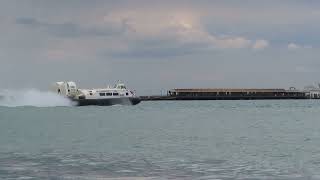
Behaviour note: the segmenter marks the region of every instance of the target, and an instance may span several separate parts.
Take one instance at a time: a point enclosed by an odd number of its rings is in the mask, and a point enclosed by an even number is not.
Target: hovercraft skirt
[[[135,105],[141,102],[141,99],[138,97],[126,97],[122,98],[115,98],[97,99],[73,99],[71,100],[77,103],[76,105],[79,106],[88,106],[92,105],[99,106],[104,106],[121,105]]]

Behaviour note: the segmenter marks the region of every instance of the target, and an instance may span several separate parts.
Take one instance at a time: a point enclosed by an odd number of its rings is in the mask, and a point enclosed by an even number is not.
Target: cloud
[[[305,45],[301,45],[294,43],[289,43],[287,47],[289,50],[302,49],[300,48],[307,49],[311,49],[312,47],[313,46]]]
[[[288,49],[291,50],[298,49],[302,47],[294,43],[289,43],[288,45]]]
[[[31,26],[38,26],[42,24],[34,18],[17,18],[16,21],[17,24],[19,24]]]
[[[295,71],[299,73],[310,73],[315,72],[313,68],[311,67],[309,67],[305,65],[298,65],[295,67]]]
[[[34,18],[17,18],[16,20],[16,24],[23,25],[27,27],[38,29],[58,37],[77,37],[98,36],[105,36],[118,35],[124,33],[125,29],[126,29],[125,25],[125,21],[124,21],[120,23],[109,23],[108,26],[82,26],[82,25],[71,22],[56,23],[52,23],[40,21],[38,19]]]
[[[264,49],[268,47],[269,46],[269,42],[266,40],[257,40],[253,45],[253,49]]]
[[[78,22],[74,21],[46,21],[33,18],[17,18],[15,23],[26,27],[36,29],[56,37],[63,38],[76,38],[99,37],[108,37],[108,41],[104,43],[105,51],[100,53],[118,57],[160,57],[179,56],[183,55],[207,52],[213,52],[220,49],[264,49],[270,44],[265,40],[258,40],[256,41],[244,36],[240,36],[235,33],[234,35],[230,34],[227,35],[210,32],[202,21],[202,16],[199,12],[190,10],[186,11],[169,11],[164,14],[162,9],[150,11],[143,11],[139,9],[119,9],[105,13],[98,13],[85,20],[91,24],[82,23],[83,21]],[[116,40],[119,47],[110,47]]]
[[[265,48],[270,44],[265,40],[259,40],[255,41],[243,36],[231,35],[221,35],[210,32],[207,29],[201,21],[201,17],[199,14],[191,12],[169,12],[165,13],[156,11],[152,12],[148,12],[148,16],[145,16],[145,12],[139,11],[117,11],[119,12],[109,13],[109,15],[103,18],[109,21],[111,19],[121,21],[121,19],[125,19],[128,30],[122,40],[126,44],[126,48],[120,49],[112,53],[112,55],[119,56],[142,56],[146,57],[177,56],[188,54],[207,52],[214,52],[214,50],[223,49],[239,49],[243,48],[250,49],[261,49]]]

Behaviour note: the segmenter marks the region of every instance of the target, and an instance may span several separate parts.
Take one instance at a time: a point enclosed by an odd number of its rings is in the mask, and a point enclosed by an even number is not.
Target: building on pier
[[[318,84],[318,86],[311,85],[304,87],[304,92],[305,92],[307,97],[311,99],[320,99],[320,84]]]

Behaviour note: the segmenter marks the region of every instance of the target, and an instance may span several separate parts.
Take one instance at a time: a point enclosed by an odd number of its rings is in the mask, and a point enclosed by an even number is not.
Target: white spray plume
[[[73,106],[73,102],[68,99],[52,92],[38,91],[40,90],[32,89],[26,89],[24,90],[0,90],[0,106],[14,107],[23,106],[47,107],[66,106]]]

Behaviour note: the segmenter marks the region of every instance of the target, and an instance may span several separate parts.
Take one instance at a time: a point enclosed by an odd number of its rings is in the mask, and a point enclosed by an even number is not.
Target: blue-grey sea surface
[[[14,107],[0,106],[0,179],[116,179],[162,180],[171,179],[201,180],[214,179],[244,179],[248,180],[259,179],[320,179],[320,100],[253,100],[251,101],[172,101],[144,102],[135,106],[122,106],[100,107],[96,106],[80,107],[42,107],[22,106]]]

